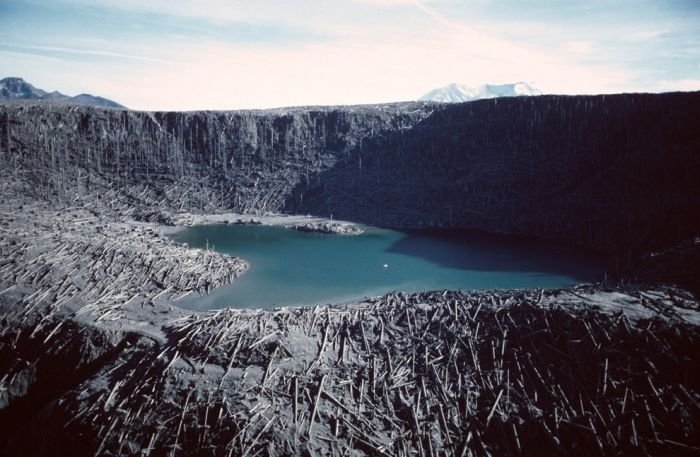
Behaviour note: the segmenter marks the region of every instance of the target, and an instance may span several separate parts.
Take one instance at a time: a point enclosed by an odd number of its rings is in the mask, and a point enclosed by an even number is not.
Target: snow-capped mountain
[[[50,93],[35,87],[22,79],[17,77],[8,77],[0,80],[0,101],[7,100],[37,100],[71,104],[99,106],[117,108],[125,108],[125,107],[111,100],[88,94],[82,94],[75,96],[68,96],[56,91]]]
[[[472,87],[454,83],[431,91],[419,98],[420,101],[433,101],[449,103],[454,103],[501,97],[526,96],[539,95],[543,94],[540,90],[525,82],[518,82],[518,83],[495,85],[487,84],[476,87]]]

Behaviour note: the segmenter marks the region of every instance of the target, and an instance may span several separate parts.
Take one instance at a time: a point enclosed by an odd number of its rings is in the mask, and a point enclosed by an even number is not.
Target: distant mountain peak
[[[0,99],[31,99],[40,98],[46,95],[46,92],[33,86],[22,79],[18,77],[8,77],[0,80]]]
[[[124,106],[106,98],[95,96],[88,94],[81,94],[73,97],[65,95],[57,91],[50,92],[50,93],[35,87],[20,77],[7,77],[0,80],[0,101],[9,100],[32,100],[82,105],[87,105],[117,108],[125,108]]]
[[[434,101],[448,103],[455,103],[494,98],[503,97],[526,96],[541,95],[541,91],[532,85],[525,82],[516,82],[518,83],[500,84],[486,84],[475,87],[454,83],[433,90],[422,96],[417,100],[424,101]]]

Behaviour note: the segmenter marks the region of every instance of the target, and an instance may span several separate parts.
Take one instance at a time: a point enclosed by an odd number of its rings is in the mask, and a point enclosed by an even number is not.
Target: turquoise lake
[[[413,292],[427,290],[456,289],[554,288],[602,279],[604,268],[603,259],[590,253],[559,245],[508,237],[461,231],[399,231],[368,227],[362,235],[346,236],[302,232],[281,227],[248,225],[205,225],[191,227],[172,236],[176,241],[244,258],[250,263],[250,269],[230,285],[214,290],[208,295],[186,297],[178,302],[179,306],[194,309],[216,309],[226,307],[271,307],[293,305],[310,305],[347,302],[394,291]]]

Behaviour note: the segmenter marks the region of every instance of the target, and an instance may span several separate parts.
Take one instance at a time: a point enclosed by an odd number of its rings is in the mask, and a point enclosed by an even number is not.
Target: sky
[[[73,95],[85,92],[106,97],[137,110],[242,109],[310,105],[383,103],[416,99],[432,89],[452,83],[470,84],[528,82],[545,93],[582,94],[700,90],[700,0],[198,0],[0,0],[0,77],[19,76],[41,89]]]

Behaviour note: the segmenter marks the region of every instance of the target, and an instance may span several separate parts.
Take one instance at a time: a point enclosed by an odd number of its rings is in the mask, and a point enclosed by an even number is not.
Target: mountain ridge
[[[98,106],[111,108],[126,109],[126,107],[118,103],[106,98],[89,94],[83,93],[73,96],[66,95],[58,91],[48,92],[42,89],[36,87],[19,77],[7,77],[0,80],[0,101],[23,100],[32,100],[94,106]]]
[[[434,89],[425,94],[418,99],[420,101],[431,101],[447,103],[458,103],[477,100],[503,97],[526,96],[543,95],[539,89],[528,83],[524,82],[515,82],[517,83],[499,84],[484,84],[476,87],[455,83]]]

